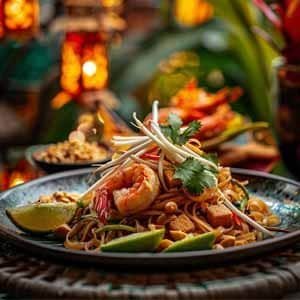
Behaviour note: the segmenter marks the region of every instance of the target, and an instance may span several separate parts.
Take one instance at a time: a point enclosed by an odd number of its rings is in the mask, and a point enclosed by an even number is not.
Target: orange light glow
[[[92,48],[88,49],[84,49],[83,54],[84,55],[83,59],[83,63],[82,82],[85,89],[92,90],[96,90],[105,87],[108,79],[108,62],[106,54],[106,47],[103,45],[96,45]]]
[[[3,13],[1,0],[0,1],[0,37],[1,39],[4,35],[4,22],[3,15],[4,17]]]
[[[107,86],[108,78],[108,60],[106,48],[106,43],[98,32],[73,32],[67,34],[63,45],[62,52],[61,79],[61,85],[64,90],[65,91],[73,96],[77,96],[86,91],[90,91],[101,90]]]
[[[37,31],[39,20],[39,0],[1,0],[1,7],[2,13],[1,11],[0,17],[2,16],[3,31],[9,33],[24,32],[28,33]],[[0,26],[0,36],[1,34],[1,24]]]
[[[65,42],[63,46],[62,53],[62,64],[61,71],[62,75],[61,76],[61,84],[64,90],[65,90],[71,94],[78,94],[80,91],[80,82],[79,84],[81,73],[81,59],[79,54],[77,54],[72,43],[66,42]]]
[[[175,0],[174,7],[174,16],[176,21],[180,24],[184,26],[190,27],[194,26],[199,25],[211,19],[214,13],[213,6],[206,0]]]
[[[54,109],[59,109],[72,100],[72,99],[68,93],[63,92],[59,92],[51,101],[51,107]]]
[[[120,135],[125,136],[132,135],[133,133],[125,123],[123,125],[122,121],[116,119],[114,115],[112,114],[110,109],[108,109],[105,105],[101,105],[98,109],[97,114],[98,122],[104,124],[102,138],[104,142],[110,145],[111,145],[112,137],[116,135]]]
[[[101,0],[101,5],[106,8],[115,8],[119,7],[123,4],[123,0]]]
[[[82,72],[83,70],[84,75],[91,77],[96,74],[97,70],[97,67],[94,61],[88,60],[89,61],[84,62],[82,68]]]
[[[7,189],[9,176],[8,172],[5,170],[1,170],[0,173],[0,191],[5,191],[3,190]]]
[[[40,176],[41,174],[40,172],[35,170],[25,159],[22,159],[15,165],[13,169],[12,169],[8,167],[4,167],[4,169],[0,171],[0,191],[3,191],[7,189],[31,180]]]
[[[17,171],[14,171],[11,175],[9,182],[9,188],[19,185],[25,182],[26,182],[26,180],[25,176],[23,176],[21,172]]]

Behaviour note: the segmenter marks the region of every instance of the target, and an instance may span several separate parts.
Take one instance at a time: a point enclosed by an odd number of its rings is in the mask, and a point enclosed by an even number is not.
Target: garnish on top
[[[171,113],[168,118],[168,125],[162,125],[160,126],[162,131],[164,135],[170,139],[174,144],[181,145],[185,144],[201,127],[201,123],[198,121],[193,121],[185,128],[183,132],[180,130],[183,124],[183,123],[179,116],[173,113]]]
[[[208,188],[214,189],[214,193],[218,195],[218,201],[224,205],[234,214],[257,230],[269,236],[273,235],[271,232],[256,222],[244,213],[231,202],[230,198],[222,192],[218,185],[219,180],[218,176],[223,167],[219,166],[215,156],[206,154],[198,147],[194,147],[192,140],[189,140],[195,129],[200,127],[200,122],[193,122],[185,128],[181,128],[181,119],[174,115],[169,115],[169,123],[161,126],[158,121],[158,101],[154,101],[152,111],[152,117],[149,121],[148,127],[133,114],[135,125],[144,135],[140,136],[115,136],[113,139],[113,144],[118,147],[126,147],[128,150],[120,154],[113,160],[99,167],[96,171],[101,172],[102,177],[85,192],[81,195],[81,199],[85,199],[93,192],[97,193],[97,189],[102,186],[105,182],[120,170],[124,170],[134,163],[143,164],[156,171],[162,188],[166,193],[170,189],[166,183],[164,173],[167,168],[173,168],[174,172],[173,176],[180,181],[181,185],[180,189],[184,189],[191,197],[196,196],[204,192]],[[93,205],[97,213],[103,215],[103,202],[100,198]],[[144,154],[152,153],[154,148],[156,155],[151,155],[150,159]],[[106,210],[110,210],[107,206]]]
[[[183,185],[191,194],[198,195],[204,192],[205,188],[217,187],[217,177],[218,171],[208,166],[207,166],[193,158],[187,158],[186,160],[175,168],[175,172],[174,177],[176,179],[180,179]]]
[[[205,188],[213,187],[217,185],[217,170],[211,167],[206,165],[193,157],[189,157],[183,162],[175,167],[175,171],[174,178],[180,180],[185,188],[192,194],[197,195],[201,194]],[[166,137],[168,137],[173,144],[182,145],[186,144],[191,137],[200,129],[201,125],[200,121],[192,121],[181,133],[181,128],[183,124],[182,120],[175,113],[171,113],[168,118],[168,124],[160,126],[163,133]],[[212,159],[209,157],[207,158],[217,165],[217,161]]]

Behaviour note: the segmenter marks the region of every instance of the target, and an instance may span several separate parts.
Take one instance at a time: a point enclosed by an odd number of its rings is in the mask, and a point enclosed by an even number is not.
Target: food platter
[[[119,253],[87,252],[65,249],[62,244],[45,236],[33,236],[20,232],[10,221],[5,212],[6,208],[19,206],[33,202],[42,194],[50,194],[57,190],[82,193],[89,185],[91,169],[83,169],[47,176],[30,182],[7,191],[0,196],[0,235],[21,249],[44,257],[79,263],[113,267],[128,266],[137,267],[142,265],[152,267],[158,266],[179,267],[187,265],[207,265],[213,263],[227,263],[234,260],[259,255],[285,247],[300,240],[300,183],[291,180],[276,176],[248,170],[232,169],[233,174],[236,178],[249,181],[248,188],[252,195],[256,195],[263,199],[282,220],[280,227],[290,231],[286,233],[278,233],[275,237],[243,246],[228,248],[221,250],[209,250],[175,253]]]
[[[36,153],[47,148],[50,145],[36,145],[32,146],[27,149],[25,154],[27,159],[30,164],[37,167],[42,170],[48,174],[49,174],[71,170],[82,169],[90,167],[95,164],[99,164],[107,162],[111,157],[111,152],[107,146],[103,144],[100,145],[103,147],[107,150],[107,155],[104,159],[96,161],[81,162],[71,163],[52,163],[37,159],[35,156]]]

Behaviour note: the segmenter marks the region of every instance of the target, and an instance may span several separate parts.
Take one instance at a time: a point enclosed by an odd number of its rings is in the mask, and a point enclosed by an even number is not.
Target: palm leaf
[[[228,29],[231,34],[230,41],[231,49],[242,64],[247,76],[247,87],[248,91],[251,96],[251,101],[258,118],[262,120],[270,121],[272,120],[271,109],[272,106],[269,92],[270,84],[271,62],[276,55],[272,48],[262,39],[258,37],[253,33],[252,28],[260,25],[258,16],[249,1],[241,0],[210,0],[214,5],[217,14],[226,24]]]

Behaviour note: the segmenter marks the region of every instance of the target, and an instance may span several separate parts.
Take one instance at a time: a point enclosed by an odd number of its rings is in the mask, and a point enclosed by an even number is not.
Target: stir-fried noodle
[[[134,115],[135,124],[145,136],[120,137],[114,137],[113,141],[116,147],[126,147],[126,151],[117,152],[112,161],[98,167],[97,171],[102,177],[80,196],[78,208],[74,217],[68,225],[64,244],[66,248],[89,251],[99,251],[102,246],[118,238],[132,234],[150,231],[158,229],[164,229],[163,237],[155,250],[162,251],[179,241],[211,232],[214,236],[213,248],[218,249],[234,246],[239,246],[254,242],[274,235],[267,227],[274,227],[280,223],[279,218],[272,213],[265,202],[248,194],[246,187],[247,182],[241,182],[233,178],[230,169],[221,167],[213,156],[205,154],[202,150],[200,142],[192,138],[192,134],[199,129],[200,124],[193,122],[186,128],[181,128],[181,121],[175,116],[170,116],[168,125],[158,124],[158,102],[153,104],[152,119],[146,126]]]

